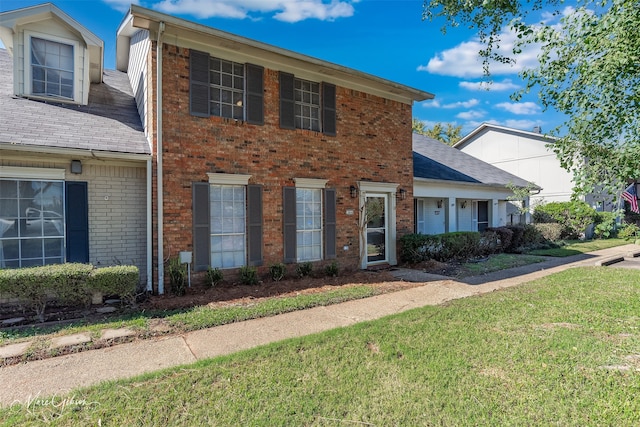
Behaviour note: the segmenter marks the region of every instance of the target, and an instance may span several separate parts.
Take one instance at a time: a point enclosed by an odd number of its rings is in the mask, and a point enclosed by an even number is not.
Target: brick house
[[[97,266],[133,264],[139,267],[142,281],[151,289],[149,208],[150,180],[150,146],[145,136],[126,73],[103,69],[103,41],[51,3],[36,6],[0,13],[0,38],[7,49],[0,49],[0,268],[14,268],[63,262],[89,262]]]
[[[366,268],[380,264],[396,264],[396,240],[400,235],[413,232],[412,103],[434,97],[428,93],[341,66],[133,5],[117,31],[117,69],[128,74],[145,132],[150,140],[153,159],[153,252],[156,292],[164,292],[165,273],[162,261],[190,251],[195,278],[210,266],[233,270],[246,265],[256,266],[263,274],[271,264],[311,262],[319,266],[336,261],[341,269]]]

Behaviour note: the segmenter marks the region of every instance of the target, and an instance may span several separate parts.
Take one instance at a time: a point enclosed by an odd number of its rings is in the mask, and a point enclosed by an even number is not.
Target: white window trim
[[[65,102],[81,103],[81,82],[89,76],[79,78],[83,75],[79,57],[85,56],[84,48],[80,46],[78,41],[57,36],[30,31],[25,30],[24,35],[24,87],[25,95],[30,97],[49,100],[53,99]],[[73,91],[73,100],[65,98],[33,94],[32,81],[32,67],[31,56],[32,37],[38,38],[68,45],[72,45],[74,54],[73,81],[74,86]],[[80,54],[82,48],[82,55]]]
[[[295,186],[297,188],[320,189],[324,189],[328,181],[324,179],[302,178],[294,178]]]
[[[44,168],[22,167],[0,166],[0,178],[10,178],[15,179],[36,181],[39,180],[65,180],[65,169]]]
[[[226,185],[248,185],[249,180],[253,175],[237,174],[215,173],[207,173],[209,181],[209,184]]]

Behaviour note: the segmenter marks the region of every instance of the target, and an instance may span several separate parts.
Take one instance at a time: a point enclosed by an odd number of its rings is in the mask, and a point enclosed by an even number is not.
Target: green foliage
[[[563,167],[573,174],[576,194],[587,194],[595,191],[616,194],[621,190],[620,183],[640,176],[640,164],[637,160],[640,149],[640,110],[638,105],[640,70],[638,66],[640,10],[636,0],[578,0],[568,8],[562,0],[525,0],[503,1],[470,0],[462,2],[458,0],[425,0],[423,17],[430,20],[446,19],[443,30],[461,25],[477,31],[481,45],[479,53],[484,59],[485,76],[490,76],[490,63],[514,63],[525,48],[534,44],[537,52],[538,66],[520,73],[527,85],[511,97],[518,102],[526,93],[536,93],[543,110],[552,109],[563,114],[566,120],[550,133],[557,137],[552,146]],[[515,33],[517,41],[511,52],[499,48],[503,35]],[[548,15],[542,23],[537,15],[543,8]]]
[[[533,215],[533,219],[535,223],[558,223],[563,225],[561,239],[572,239],[584,237],[584,233],[587,227],[595,222],[596,218],[596,211],[586,203],[581,201],[572,201],[570,202],[552,202],[545,204],[538,205],[535,209]]]
[[[410,264],[416,264],[425,260],[434,259],[440,261],[447,261],[459,259],[466,259],[474,257],[486,255],[495,251],[498,245],[498,235],[492,232],[483,234],[476,232],[455,232],[436,235],[414,234],[409,234],[405,235],[400,238],[400,259],[404,262]]]
[[[240,282],[244,285],[257,285],[259,282],[259,280],[256,267],[250,266],[242,266],[240,269]]]
[[[558,223],[536,223],[530,225],[536,228],[541,234],[546,241],[551,242],[555,242],[561,240],[562,230],[563,226]]]
[[[432,128],[428,128],[425,123],[413,117],[412,124],[413,132],[424,135],[442,142],[451,146],[458,142],[462,137],[462,126],[460,125],[456,126],[451,123],[446,123],[444,127],[442,123],[435,123]]]
[[[339,273],[339,268],[337,262],[332,262],[332,263],[325,266],[325,272],[326,276],[333,277],[337,277]]]
[[[616,221],[618,217],[618,212],[596,212],[594,224],[594,236],[597,238],[605,238],[615,237],[617,233],[617,228]]]
[[[102,292],[105,295],[116,295],[129,303],[135,302],[136,291],[140,282],[139,271],[136,266],[110,266],[96,269],[92,271],[87,281],[87,285],[90,290]]]
[[[287,270],[287,268],[285,264],[281,263],[277,263],[270,266],[269,269],[270,276],[272,280],[277,282],[281,280],[285,277]]]
[[[0,270],[0,294],[10,295],[22,301],[35,311],[38,318],[41,322],[45,322],[45,312],[47,305],[52,298],[66,304],[86,304],[90,299],[90,294],[94,290],[118,291],[114,292],[126,298],[135,292],[139,279],[137,268],[124,266],[100,268],[95,271],[93,265],[74,263],[60,264],[25,268]]]
[[[186,264],[181,264],[178,257],[169,259],[168,268],[169,278],[171,287],[171,291],[174,295],[179,296],[184,295],[186,292],[187,268]]]
[[[640,228],[634,223],[626,223],[621,226],[618,232],[618,237],[627,240],[634,239],[638,239],[638,233],[640,232]]]
[[[312,262],[303,262],[296,265],[296,272],[297,276],[301,278],[303,277],[310,276],[312,272],[313,267],[311,263]]]
[[[206,285],[209,287],[214,287],[218,285],[223,279],[223,273],[220,269],[216,267],[217,268],[208,267],[206,274]]]

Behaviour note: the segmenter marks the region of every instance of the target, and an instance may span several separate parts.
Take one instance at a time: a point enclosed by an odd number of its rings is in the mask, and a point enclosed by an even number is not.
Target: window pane
[[[45,257],[49,258],[54,257],[59,258],[63,257],[64,243],[62,239],[44,239],[44,245]]]
[[[219,199],[211,202],[216,207],[211,209],[211,221],[212,225],[211,232],[211,260],[213,267],[228,268],[235,268],[245,264],[245,213],[246,209],[245,198],[245,186],[221,185],[211,185],[210,193],[212,198]]]
[[[34,37],[31,40],[31,54],[32,78],[31,85],[32,93],[37,94],[55,96],[69,98],[73,98],[73,79],[74,63],[73,46],[48,40],[39,39]]]
[[[19,260],[19,240],[15,239],[9,240],[2,240],[2,251],[4,255],[5,260]]]
[[[21,251],[22,259],[31,258],[43,258],[43,239],[26,239],[21,241]]]
[[[18,216],[18,199],[0,199],[0,218],[8,219],[17,218]],[[0,229],[1,231],[1,224]]]

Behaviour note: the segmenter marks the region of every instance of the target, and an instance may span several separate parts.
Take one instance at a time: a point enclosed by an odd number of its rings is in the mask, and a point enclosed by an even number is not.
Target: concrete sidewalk
[[[419,282],[424,282],[424,286],[334,305],[293,312],[272,317],[246,321],[169,337],[138,341],[0,368],[0,405],[29,402],[39,397],[65,394],[78,387],[88,386],[107,380],[122,379],[165,368],[194,362],[203,359],[223,355],[285,339],[307,335],[374,319],[428,305],[436,305],[452,300],[485,293],[521,284],[575,266],[595,265],[613,258],[637,256],[640,246],[627,245],[561,259],[556,258],[540,263],[456,281],[444,276],[437,276],[414,270],[397,269],[392,272],[398,279]]]

